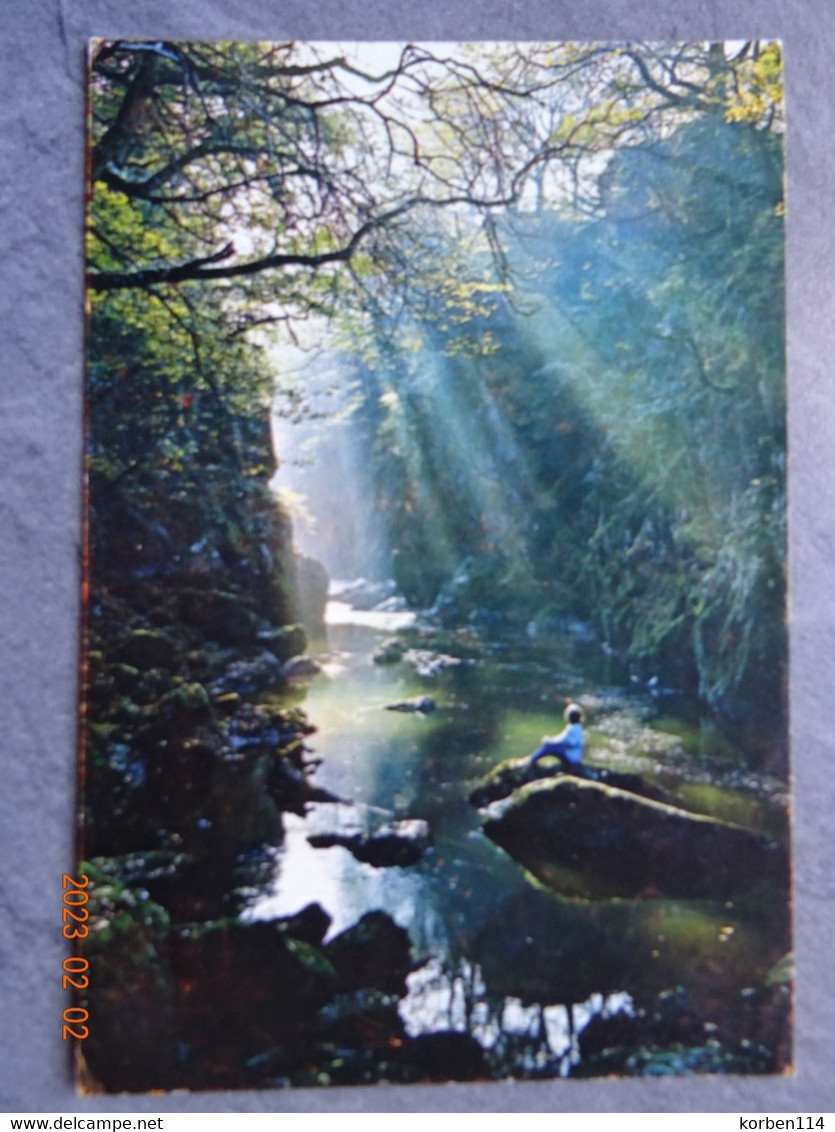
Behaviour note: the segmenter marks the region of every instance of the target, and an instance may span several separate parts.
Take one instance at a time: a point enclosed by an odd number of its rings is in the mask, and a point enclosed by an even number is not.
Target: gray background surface
[[[0,0],[0,614],[0,749],[2,761],[0,844],[0,1111],[303,1111],[372,1112],[671,1111],[807,1112],[835,1110],[833,954],[835,878],[829,832],[835,801],[832,766],[833,683],[835,436],[828,365],[835,353],[831,203],[835,5],[832,0],[489,0],[327,0],[134,0]],[[790,484],[793,762],[795,783],[795,880],[798,965],[796,1072],[794,1077],[494,1084],[76,1099],[61,1030],[60,964],[67,951],[60,933],[61,875],[71,864],[77,678],[82,402],[82,213],[85,42],[93,37],[390,39],[652,39],[781,37],[785,43],[788,87],[788,314],[790,333]]]

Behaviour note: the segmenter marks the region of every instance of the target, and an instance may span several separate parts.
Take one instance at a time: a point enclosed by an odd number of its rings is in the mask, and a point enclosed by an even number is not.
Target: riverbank
[[[309,645],[313,664],[295,665],[275,654],[304,643],[297,628],[259,625],[249,642],[221,643],[160,613],[131,618],[118,602],[104,607],[90,645],[104,645],[110,618],[120,633],[106,648],[91,647],[91,703],[102,705],[90,730],[94,766],[107,772],[92,784],[117,800],[108,822],[92,826],[90,875],[90,989],[84,1001],[97,1025],[86,1051],[90,1089],[191,1088],[580,1075],[598,1072],[774,1072],[786,1063],[788,984],[779,963],[788,946],[787,895],[777,886],[755,907],[743,901],[654,898],[589,902],[566,899],[544,888],[485,835],[467,796],[486,773],[511,753],[530,750],[554,722],[565,696],[582,694],[589,712],[589,761],[672,784],[719,817],[731,810],[760,828],[785,826],[779,783],[747,780],[731,746],[693,747],[694,727],[645,689],[614,681],[618,667],[589,641],[545,648],[529,640],[400,624],[400,659],[377,662],[394,625],[365,611],[338,610],[325,645]],[[350,839],[420,828],[419,851],[371,863]],[[120,1037],[124,1016],[141,1016],[129,1048]],[[429,702],[434,710],[387,711],[393,704]],[[88,786],[87,803],[108,812]]]

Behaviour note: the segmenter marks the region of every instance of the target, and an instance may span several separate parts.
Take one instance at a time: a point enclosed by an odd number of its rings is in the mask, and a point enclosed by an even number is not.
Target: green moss
[[[683,782],[676,786],[675,791],[684,808],[750,828],[773,834],[783,826],[782,816],[771,807],[749,794],[710,784]]]
[[[673,735],[678,738],[685,753],[692,755],[699,755],[702,751],[703,744],[701,730],[698,724],[690,724],[678,718],[669,716],[657,717],[653,722],[654,729],[665,734]]]

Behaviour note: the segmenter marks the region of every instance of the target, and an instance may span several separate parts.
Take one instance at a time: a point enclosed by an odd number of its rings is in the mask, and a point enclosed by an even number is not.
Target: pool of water
[[[594,1014],[633,1010],[635,1004],[682,985],[707,1018],[761,982],[786,949],[786,892],[756,905],[665,900],[585,901],[565,898],[537,882],[481,832],[479,814],[466,800],[475,783],[498,762],[534,749],[543,734],[560,728],[560,708],[568,696],[589,703],[588,759],[601,765],[635,768],[679,787],[682,805],[775,832],[785,830],[784,812],[769,799],[716,784],[678,735],[669,705],[656,711],[645,689],[618,682],[612,663],[592,647],[564,643],[547,656],[513,648],[491,650],[486,660],[453,656],[425,679],[417,676],[414,664],[376,665],[370,655],[392,625],[338,608],[329,630],[323,673],[308,682],[304,708],[318,730],[308,741],[321,761],[315,780],[344,803],[315,805],[304,819],[288,815],[271,888],[249,908],[248,918],[284,917],[316,901],[331,915],[330,938],[373,909],[383,909],[407,930],[420,963],[399,1011],[411,1034],[447,1029],[469,1031],[485,1049],[509,1048],[522,1068],[565,1074],[577,1060],[577,1034]],[[358,862],[345,847],[311,848],[307,836],[327,829],[374,825],[399,817],[423,818],[431,831],[432,848],[415,866],[378,868]],[[391,703],[432,695],[437,709],[429,714],[385,710]]]

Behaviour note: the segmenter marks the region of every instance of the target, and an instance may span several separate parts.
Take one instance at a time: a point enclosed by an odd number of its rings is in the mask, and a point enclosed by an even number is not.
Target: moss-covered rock
[[[325,955],[333,965],[344,989],[376,989],[389,994],[402,995],[406,990],[406,976],[415,969],[408,932],[396,924],[387,913],[376,910],[367,913],[355,924],[338,935],[325,947]]]
[[[154,726],[164,728],[169,738],[190,734],[194,729],[211,723],[213,718],[211,700],[204,686],[198,683],[191,683],[181,685],[167,693],[158,701],[153,710]]]
[[[591,898],[657,896],[721,900],[785,878],[787,863],[784,849],[762,835],[732,824],[697,815],[602,784],[565,775],[554,779],[533,782],[486,809],[484,832],[537,876],[568,894]]]
[[[339,802],[343,800],[312,782],[307,769],[299,765],[299,759],[295,757],[295,751],[291,748],[275,755],[266,774],[266,785],[270,795],[279,809],[284,812],[289,812],[304,816],[309,804],[315,802]]]

